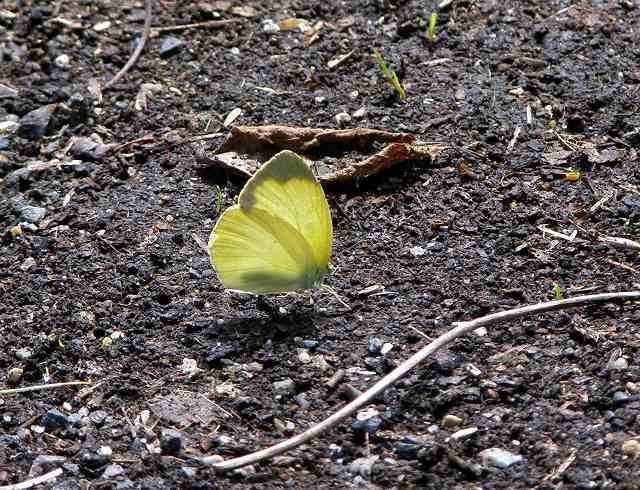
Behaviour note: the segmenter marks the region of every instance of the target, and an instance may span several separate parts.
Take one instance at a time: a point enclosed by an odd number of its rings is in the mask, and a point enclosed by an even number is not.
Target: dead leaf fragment
[[[320,176],[319,181],[326,186],[347,184],[357,179],[369,177],[386,170],[399,163],[414,160],[430,160],[441,151],[444,147],[440,145],[433,145],[421,146],[402,143],[391,143],[374,155],[362,161],[328,175]]]
[[[143,83],[140,88],[139,92],[136,96],[135,105],[135,110],[140,112],[141,111],[147,111],[147,102],[150,95],[155,92],[160,92],[163,88],[161,84]]]
[[[236,107],[231,111],[229,113],[226,117],[223,123],[223,126],[226,127],[230,126],[237,118],[243,114],[243,112],[241,108]]]
[[[309,22],[305,19],[297,18],[287,18],[289,19],[284,19],[278,22],[277,24],[282,31],[299,29],[301,32],[305,32],[311,29]]]
[[[203,167],[212,167],[219,168],[232,175],[237,175],[244,178],[250,178],[257,170],[261,165],[257,160],[243,157],[234,151],[230,151],[221,153],[208,157],[202,152],[196,152],[196,161]]]
[[[254,17],[258,15],[258,11],[254,8],[250,6],[235,6],[231,8],[231,13],[242,17],[249,18]]]
[[[355,50],[351,50],[351,51],[343,55],[338,56],[330,60],[327,64],[328,68],[332,70],[340,66],[352,56]]]
[[[320,35],[320,31],[324,25],[324,21],[318,21],[313,27],[304,32],[304,45],[306,49],[314,43],[314,42],[318,40]]]
[[[112,144],[108,145],[105,145],[97,134],[95,134],[90,137],[73,137],[68,150],[73,157],[83,160],[102,161],[109,151],[117,145]]]

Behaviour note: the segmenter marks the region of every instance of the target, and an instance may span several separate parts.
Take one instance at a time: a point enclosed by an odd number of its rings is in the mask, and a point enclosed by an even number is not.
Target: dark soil
[[[225,2],[155,2],[152,25],[165,27],[217,19],[238,20],[220,29],[198,28],[153,36],[133,69],[98,101],[88,90],[92,78],[108,81],[128,60],[144,20],[143,2],[40,2],[5,0],[0,4],[0,124],[1,229],[0,268],[0,380],[9,387],[11,372],[18,387],[78,380],[93,384],[0,396],[0,486],[20,482],[60,467],[64,474],[45,488],[346,488],[360,485],[375,488],[638,488],[640,419],[640,308],[628,304],[583,308],[501,325],[458,341],[378,398],[366,421],[351,420],[286,456],[224,476],[194,462],[193,456],[220,454],[225,459],[271,445],[324,419],[356,391],[365,389],[427,342],[448,330],[453,322],[562,296],[640,288],[638,251],[616,249],[597,241],[599,235],[640,238],[640,35],[639,1],[455,1],[439,15],[436,42],[425,42],[426,21],[438,2],[384,0],[236,2],[256,8],[253,18],[225,10]],[[213,155],[224,136],[189,143],[192,136],[227,131],[221,123],[236,106],[244,112],[233,124],[337,127],[335,115],[364,107],[367,115],[347,125],[414,133],[422,140],[450,145],[434,161],[416,161],[329,195],[334,221],[334,272],[327,280],[352,307],[348,312],[331,296],[314,292],[314,306],[302,295],[262,298],[225,293],[195,237],[205,243],[218,215],[216,186],[221,189],[222,209],[232,204],[243,184],[197,167],[194,156],[199,147]],[[324,22],[317,41],[305,48],[300,30],[265,33],[265,21],[295,17]],[[405,87],[408,100],[399,102],[370,55],[378,47]],[[93,136],[109,146],[144,139],[113,151],[67,149],[72,138]],[[523,459],[501,470],[481,455],[488,448],[500,448]],[[139,111],[134,104],[143,83],[159,84]],[[163,56],[160,49],[169,36],[183,43]],[[352,50],[351,57],[331,71],[326,62]],[[185,359],[194,359],[201,371],[192,375],[182,368]],[[340,369],[346,374],[334,389],[324,384]],[[578,232],[572,241],[542,232],[540,226],[567,235]],[[451,434],[474,426],[478,431],[456,439]],[[360,291],[379,283],[385,289],[369,295]],[[394,348],[382,355],[383,342]]]

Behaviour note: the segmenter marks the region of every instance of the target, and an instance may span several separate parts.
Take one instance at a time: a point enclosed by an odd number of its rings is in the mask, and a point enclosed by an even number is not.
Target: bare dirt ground
[[[0,486],[8,486],[62,467],[62,475],[41,488],[71,489],[252,488],[637,488],[640,465],[640,310],[637,304],[612,304],[533,317],[465,337],[414,371],[361,413],[313,442],[276,459],[228,474],[217,474],[194,458],[216,454],[226,459],[265,447],[317,423],[423,346],[458,321],[517,306],[584,293],[640,289],[639,252],[603,244],[599,237],[640,238],[640,3],[636,1],[452,1],[440,11],[433,43],[426,40],[427,21],[439,2],[360,0],[341,2],[311,0],[154,2],[152,27],[166,28],[215,20],[233,21],[218,26],[154,31],[136,65],[101,96],[95,92],[126,63],[140,38],[145,15],[143,2],[43,2],[3,0],[0,13],[0,385],[10,388],[78,380],[92,384],[0,396]],[[243,183],[197,165],[196,151],[213,155],[230,129],[222,123],[236,107],[243,111],[229,126],[276,124],[322,128],[342,125],[416,134],[420,141],[448,145],[436,158],[412,161],[328,194],[334,221],[334,272],[327,280],[352,307],[348,311],[331,296],[314,292],[314,306],[302,295],[262,298],[225,293],[196,238],[205,243],[220,211],[233,203]],[[400,102],[370,55],[376,47],[399,76],[408,98]],[[307,19],[312,34],[274,27],[289,18]],[[333,388],[324,383],[342,369],[344,376]],[[328,63],[350,53],[337,67]]]

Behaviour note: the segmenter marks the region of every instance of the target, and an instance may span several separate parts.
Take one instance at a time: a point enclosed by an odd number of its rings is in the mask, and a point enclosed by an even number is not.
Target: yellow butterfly
[[[277,154],[259,169],[248,181],[239,196],[238,204],[230,207],[221,215],[210,236],[208,247],[211,263],[224,287],[231,290],[253,293],[277,293],[309,289],[321,286],[323,278],[329,271],[329,261],[332,245],[332,224],[330,211],[322,188],[303,159],[293,152],[286,150]]]

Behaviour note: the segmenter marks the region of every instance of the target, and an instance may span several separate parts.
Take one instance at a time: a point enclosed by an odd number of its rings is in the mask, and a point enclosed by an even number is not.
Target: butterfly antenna
[[[329,293],[342,305],[347,309],[351,309],[351,307],[343,300],[342,299],[335,290],[335,289],[330,286],[326,284],[321,285],[321,289]]]

